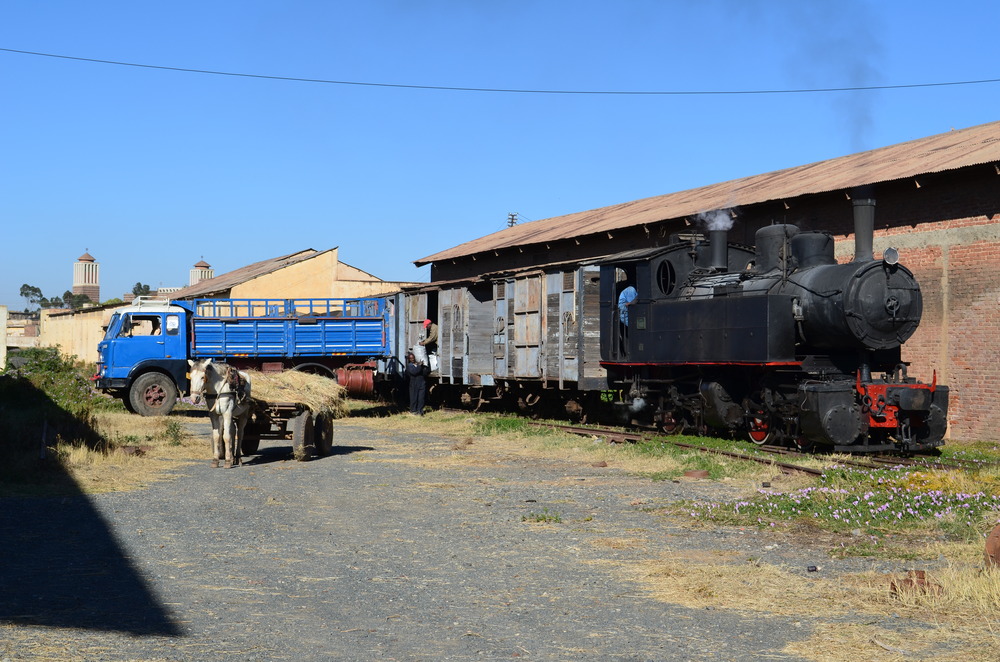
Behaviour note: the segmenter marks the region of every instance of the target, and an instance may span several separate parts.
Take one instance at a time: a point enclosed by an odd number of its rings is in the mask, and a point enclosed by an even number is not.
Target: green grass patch
[[[996,442],[978,441],[976,442],[965,442],[949,443],[940,448],[940,457],[941,461],[956,460],[962,462],[980,463],[987,464],[1000,462],[1000,445]]]
[[[179,421],[171,419],[166,421],[163,435],[169,445],[176,446],[181,446],[184,435],[183,429]]]
[[[521,517],[523,522],[547,523],[562,523],[562,516],[557,512],[550,511],[546,506],[540,513],[532,512]]]
[[[473,430],[475,434],[483,436],[506,435],[533,436],[551,436],[557,432],[551,428],[535,425],[530,421],[520,418],[504,416],[484,416],[476,418],[473,424]]]
[[[975,484],[974,480],[954,480],[951,489],[923,489],[927,472],[900,468],[869,470],[834,468],[828,470],[816,485],[792,490],[761,489],[747,499],[731,502],[692,502],[683,507],[692,517],[720,523],[765,527],[807,525],[834,532],[868,537],[866,543],[877,547],[879,539],[888,535],[921,532],[960,542],[974,542],[995,524],[1000,513],[1000,495],[966,487]],[[943,480],[935,483],[949,485],[949,481]]]

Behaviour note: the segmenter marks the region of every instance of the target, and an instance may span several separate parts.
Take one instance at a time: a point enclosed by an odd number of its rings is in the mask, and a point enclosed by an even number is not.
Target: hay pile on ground
[[[307,405],[315,415],[325,415],[331,418],[339,418],[347,416],[348,410],[346,399],[347,391],[334,380],[327,377],[296,371],[286,371],[278,373],[263,373],[249,369],[252,399],[267,403],[281,403],[292,402]]]

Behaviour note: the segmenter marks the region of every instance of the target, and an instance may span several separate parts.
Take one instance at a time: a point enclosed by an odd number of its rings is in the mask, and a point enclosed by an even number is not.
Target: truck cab
[[[190,310],[180,303],[139,297],[128,307],[115,312],[98,347],[98,370],[95,381],[98,388],[122,399],[128,410],[145,415],[165,415],[171,411],[177,399],[179,388],[186,390],[187,378],[187,354]]]

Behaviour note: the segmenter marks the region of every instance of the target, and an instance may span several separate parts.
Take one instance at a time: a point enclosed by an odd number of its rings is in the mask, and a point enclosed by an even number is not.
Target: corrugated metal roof
[[[1000,121],[998,121],[842,157],[669,194],[517,225],[415,261],[416,266],[492,251],[582,236],[718,210],[844,189],[1000,161]]]

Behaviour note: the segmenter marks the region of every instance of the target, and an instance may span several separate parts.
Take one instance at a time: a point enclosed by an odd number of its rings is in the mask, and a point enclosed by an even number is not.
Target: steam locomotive
[[[817,444],[840,451],[926,450],[942,444],[947,424],[948,389],[944,385],[920,383],[909,377],[899,349],[918,327],[922,310],[921,291],[912,273],[898,262],[898,252],[888,248],[880,261],[871,257],[875,200],[854,200],[856,246],[854,262],[837,264],[832,236],[822,232],[803,232],[793,225],[771,225],[756,232],[754,249],[727,245],[725,230],[713,230],[707,243],[695,237],[608,264],[602,268],[603,301],[612,300],[619,278],[612,277],[614,269],[635,279],[639,293],[624,326],[612,306],[602,307],[602,353],[611,383],[626,390],[632,412],[645,414],[667,430],[687,424],[745,433],[755,443],[789,442],[802,446]]]
[[[837,264],[832,236],[782,223],[757,230],[754,248],[728,243],[726,230],[671,235],[668,244],[584,262],[553,264],[420,287],[397,294],[393,301],[393,358],[381,364],[374,379],[391,379],[409,350],[420,352],[424,318],[435,318],[440,328],[437,350],[429,358],[433,371],[431,400],[459,402],[471,407],[512,406],[537,414],[554,405],[577,417],[594,420],[609,412],[619,418],[668,430],[744,434],[752,442],[820,446],[848,452],[923,451],[942,445],[947,425],[948,387],[909,378],[900,348],[918,327],[922,310],[920,286],[892,248],[873,260],[874,199],[854,200],[855,256],[851,263]],[[635,287],[635,297],[624,316],[617,300],[625,286]]]

